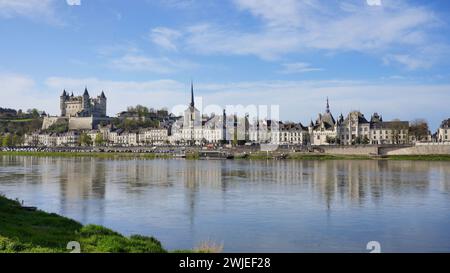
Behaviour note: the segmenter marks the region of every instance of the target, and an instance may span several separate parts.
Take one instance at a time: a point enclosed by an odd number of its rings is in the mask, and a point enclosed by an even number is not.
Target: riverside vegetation
[[[399,160],[422,161],[450,161],[450,155],[400,155],[382,156],[360,155],[340,155],[311,153],[287,153],[284,157],[280,157],[272,153],[260,152],[255,152],[250,154],[236,154],[233,159],[242,160],[271,160],[275,159],[296,160]],[[38,151],[0,151],[0,155],[11,156],[23,156],[46,157],[91,157],[111,159],[170,159],[175,157],[175,154],[169,153],[142,153],[120,152],[60,152]],[[199,152],[187,152],[185,158],[189,160],[196,160],[201,159]]]
[[[11,200],[0,194],[0,253],[68,253],[67,244],[73,241],[80,243],[82,253],[169,253],[158,240],[153,237],[134,235],[130,237],[126,237],[117,232],[101,226],[95,225],[83,225],[71,219],[56,214],[28,208],[23,206],[18,200]],[[192,250],[175,250],[170,252],[177,253],[218,253],[223,251],[223,244],[218,244],[214,242],[206,241],[200,244]]]
[[[67,244],[72,241],[79,242],[83,253],[166,253],[160,242],[152,237],[134,235],[130,237],[126,237],[116,232],[101,226],[93,225],[88,225],[84,226],[73,220],[58,215],[36,210],[30,210],[23,207],[20,202],[11,200],[0,195],[0,252],[7,253],[57,253],[70,252],[66,248]]]

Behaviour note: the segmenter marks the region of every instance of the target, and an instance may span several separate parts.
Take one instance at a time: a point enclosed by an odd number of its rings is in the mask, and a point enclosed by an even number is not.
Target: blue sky
[[[204,105],[216,104],[224,107],[229,104],[279,104],[281,119],[307,123],[324,109],[326,96],[330,97],[332,110],[335,115],[359,109],[368,117],[375,111],[379,112],[387,119],[399,118],[403,119],[426,118],[435,129],[444,118],[449,118],[450,84],[450,37],[449,32],[450,2],[437,0],[424,1],[392,0],[232,0],[226,1],[194,0],[0,0],[0,106],[26,109],[36,107],[54,114],[58,114],[58,98],[63,88],[78,93],[87,85],[93,96],[105,89],[109,102],[108,114],[113,115],[130,105],[143,104],[152,107],[173,106],[187,101],[190,78],[194,80],[198,96],[202,96]]]

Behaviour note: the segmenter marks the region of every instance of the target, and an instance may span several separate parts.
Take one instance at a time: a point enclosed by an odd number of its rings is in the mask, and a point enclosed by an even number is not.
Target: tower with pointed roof
[[[68,98],[69,97],[65,89],[64,88],[62,95],[60,97],[60,106],[61,116],[66,116],[66,109],[65,102]]]
[[[183,127],[183,131],[184,139],[192,144],[201,141],[201,135],[197,134],[202,125],[202,120],[200,112],[195,106],[194,93],[194,88],[192,80],[191,82],[190,94],[191,98],[190,101],[189,106],[184,112]]]
[[[85,115],[89,115],[91,111],[90,103],[90,97],[89,93],[87,89],[87,87],[86,86],[82,97],[83,111],[87,114]]]

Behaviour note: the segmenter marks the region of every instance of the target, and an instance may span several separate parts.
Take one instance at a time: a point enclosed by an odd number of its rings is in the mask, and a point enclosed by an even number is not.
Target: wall
[[[374,145],[367,145],[363,146],[322,146],[316,147],[321,150],[326,154],[341,155],[378,155],[378,146]]]
[[[67,119],[63,117],[45,117],[43,121],[42,129],[45,130],[49,128],[51,126],[57,123],[63,123],[67,122]]]
[[[439,144],[435,143],[437,144],[422,145],[417,145],[412,147],[398,148],[390,147],[380,148],[380,154],[383,155],[449,155],[450,153],[450,143],[443,144]]]
[[[69,119],[69,130],[89,130],[93,129],[94,123],[93,117],[74,117]]]

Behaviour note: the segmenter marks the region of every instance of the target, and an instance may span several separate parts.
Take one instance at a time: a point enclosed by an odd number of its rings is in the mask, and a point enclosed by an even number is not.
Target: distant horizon
[[[140,104],[154,108],[171,107],[189,102],[189,86],[192,78],[196,88],[196,96],[202,97],[205,104],[229,105],[233,104],[280,105],[281,119],[307,123],[324,110],[326,97],[330,98],[332,112],[336,114],[359,110],[367,116],[377,111],[387,120],[398,119],[403,120],[426,119],[433,131],[450,115],[448,104],[450,100],[450,2],[434,0],[344,0],[330,3],[326,0],[299,1],[289,0],[240,0],[216,1],[182,0],[126,1],[115,0],[105,1],[5,0],[0,2],[0,15],[2,43],[0,53],[0,103],[2,107],[19,109],[40,108],[53,115],[59,114],[59,96],[63,89],[79,93],[87,86],[93,95],[105,90],[108,97],[108,115],[113,116],[128,106]]]
[[[411,122],[417,119],[421,119],[427,121],[430,127],[431,134],[432,133],[436,132],[443,121],[449,119],[450,117],[444,117],[434,128],[431,122],[426,117],[415,117],[410,119],[390,118],[385,118],[384,112],[376,111],[369,113],[361,109],[354,109],[343,112],[333,111],[333,102],[329,97],[325,97],[322,103],[324,108],[313,114],[311,120],[295,120],[282,118],[282,106],[280,106],[280,121],[285,122],[289,122],[300,123],[305,126],[308,126],[311,121],[315,121],[318,115],[325,112],[327,98],[329,101],[331,114],[337,119],[342,113],[345,119],[350,112],[356,111],[361,112],[368,121],[370,121],[371,116],[376,113],[383,117],[383,121],[390,121],[398,119],[399,120]],[[174,113],[173,108],[167,105],[165,106],[154,107],[141,102],[131,105],[125,105],[122,109],[115,112],[107,111],[108,117],[113,117],[122,112],[127,111],[128,107],[134,107],[138,105],[144,106],[150,109],[160,110],[163,109],[167,109],[169,113],[177,115],[182,115],[182,112]],[[99,88],[100,91],[93,91],[87,86],[85,86],[80,93],[76,90],[62,89],[61,92],[66,91],[68,95],[81,96],[83,93],[86,87],[91,98],[99,96],[103,91],[108,99],[108,109],[110,108],[109,105],[108,91]],[[9,108],[17,111],[21,110],[24,112],[31,109],[35,109],[42,111],[51,116],[60,116],[60,110],[55,110],[55,113],[51,112],[46,109],[41,108],[37,106],[29,108],[23,108],[11,106],[5,107],[0,104],[0,108]],[[214,104],[225,109],[229,106],[238,105],[247,106],[249,105],[235,104],[229,104],[221,106],[221,105]],[[214,113],[216,115],[222,114],[209,111],[204,113],[200,108],[202,114],[210,115]],[[61,94],[59,94],[54,100],[56,104],[56,107],[59,107],[59,98]],[[187,101],[183,104],[177,104],[178,107],[182,106],[189,107],[189,101]],[[203,97],[195,95],[195,100],[203,99],[201,98]],[[207,108],[209,104],[204,104],[202,108]],[[187,92],[188,96],[191,93]]]

